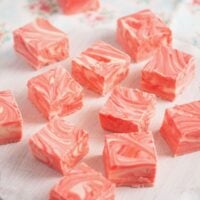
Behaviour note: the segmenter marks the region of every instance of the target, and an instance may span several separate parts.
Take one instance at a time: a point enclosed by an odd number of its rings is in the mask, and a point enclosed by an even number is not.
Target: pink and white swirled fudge
[[[200,5],[200,0],[193,0],[193,4],[195,4]]]
[[[172,108],[170,108],[166,109],[165,114],[164,120],[160,130],[161,134],[171,149],[174,156],[189,153],[196,151],[200,151],[200,101],[195,101],[181,105],[178,105]]]
[[[7,90],[5,91],[0,91],[0,144],[5,144],[9,143],[16,142],[20,141],[22,136],[22,132],[23,122],[20,110],[19,109],[14,97],[11,91]]]
[[[33,78],[28,81],[28,94],[29,98],[32,102],[44,116],[48,119],[50,119],[56,116],[65,116],[80,109],[82,106],[83,91],[82,87],[78,84],[64,68],[59,66],[46,72]]]
[[[157,52],[151,60],[145,66],[142,71],[142,79],[141,83],[142,89],[155,94],[160,97],[164,99],[172,101],[177,97],[192,80],[194,76],[195,72],[195,68],[194,57],[188,54],[172,48],[168,46],[162,46]]]
[[[106,130],[114,132],[132,132],[146,130],[148,129],[151,119],[154,113],[156,101],[155,95],[147,93],[137,89],[134,89],[118,86],[113,91],[110,97],[106,103],[100,111],[99,116],[102,127]]]
[[[20,54],[27,60],[30,65],[36,69],[39,69],[47,65],[55,62],[60,61],[68,57],[69,56],[68,49],[68,38],[66,34],[58,29],[52,25],[46,20],[41,18],[38,18],[33,22],[26,25],[14,31],[14,47],[16,51]]]
[[[172,40],[172,34],[170,29],[162,22],[160,18],[155,15],[152,11],[148,10],[143,10],[136,13],[118,19],[117,26],[117,39],[118,41],[121,45],[129,54],[135,62],[141,61],[153,55],[159,46],[163,45],[170,44]]]
[[[54,118],[43,128],[35,134],[30,138],[29,143],[31,149],[34,156],[39,160],[51,167],[63,174],[67,173],[67,171],[76,165],[88,152],[89,147],[88,146],[88,133],[84,130],[76,127],[60,118]]]
[[[121,133],[107,134],[105,137],[105,144],[103,153],[103,157],[106,175],[107,178],[113,182],[118,186],[144,187],[153,186],[155,181],[156,169],[157,158],[153,138],[151,132],[134,132],[130,133],[125,133],[127,134]]]
[[[125,79],[128,73],[131,59],[128,55],[122,52],[108,44],[102,41],[99,41],[83,52],[81,54],[79,57],[73,59],[72,64],[72,74],[77,81],[84,86],[93,91],[100,94],[105,94],[115,86]]]
[[[103,200],[114,200],[115,192],[115,185],[108,180],[101,174],[88,166],[84,163],[82,163],[77,166],[68,172],[64,178],[51,190],[49,200]]]
[[[99,9],[100,5],[99,0],[57,0],[58,2],[58,3],[65,14],[74,14],[82,12],[91,11],[95,11]]]

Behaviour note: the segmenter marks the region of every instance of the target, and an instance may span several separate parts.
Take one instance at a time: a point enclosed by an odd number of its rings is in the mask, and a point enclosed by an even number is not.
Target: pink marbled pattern
[[[153,138],[151,132],[131,132],[133,133],[109,134],[105,136],[105,144],[103,154],[106,177],[113,182],[118,186],[122,186],[141,187],[153,186],[155,178],[156,170],[156,165],[157,161],[154,142],[153,143]]]
[[[143,89],[149,92],[154,93],[158,96],[164,99],[172,101],[180,94],[181,94],[187,85],[191,83],[192,79],[194,78],[195,70],[195,66],[194,57],[191,55],[172,48],[168,46],[162,46],[157,52],[149,62],[145,66],[142,71],[141,85],[142,89]]]
[[[15,50],[25,58],[30,65],[36,69],[39,69],[47,65],[64,59],[68,57],[69,55],[68,49],[69,49],[68,39],[67,35],[63,32],[59,30],[48,22],[47,20],[41,18],[37,18],[34,22],[28,24],[14,31],[14,46]]]
[[[155,95],[147,93],[137,89],[128,88],[119,86],[114,89],[106,103],[100,111],[99,116],[102,127],[106,130],[114,132],[132,132],[146,130],[148,129],[151,119],[154,113],[155,109],[156,100]]]
[[[130,62],[130,57],[126,54],[106,43],[102,41],[99,41],[94,44],[83,52],[82,52],[80,56],[73,59],[72,64],[72,74],[75,79],[81,84],[91,90],[102,95],[106,94],[109,91],[115,86],[125,79],[128,73]]]
[[[65,116],[70,114],[80,109],[83,104],[82,100],[83,96],[83,89],[71,76],[63,67],[57,66],[57,67],[35,77],[29,80],[27,85],[28,87],[28,92],[29,98],[32,102],[44,116],[48,119],[50,119],[56,116]]]
[[[0,144],[5,144],[9,143],[16,142],[20,141],[22,137],[23,127],[23,122],[22,118],[21,113],[13,95],[11,91],[7,90],[5,91],[0,91]]]
[[[155,15],[152,11],[148,10],[143,10],[138,12],[131,15],[120,18],[117,23],[117,39],[118,41],[121,45],[129,54],[135,62],[141,61],[153,55],[157,49],[158,48],[162,45],[166,45],[171,43],[172,38],[172,34],[170,29],[162,22],[160,18]]]
[[[88,144],[88,134],[85,130],[78,128],[62,119],[58,118],[54,118],[54,119],[50,121],[47,125],[31,137],[29,141],[30,147],[33,154],[36,158],[51,167],[63,174],[67,173],[68,170],[76,165],[78,161],[79,161],[87,154],[89,149]]]
[[[115,188],[114,184],[109,181],[102,175],[91,168],[84,163],[81,163],[76,167],[69,171],[63,179],[51,190],[50,195],[50,200],[60,200],[58,199],[66,200],[96,200],[114,200],[114,196],[115,196],[114,192]]]
[[[160,130],[161,134],[169,146],[174,156],[178,155],[182,155],[188,153],[194,152],[196,151],[200,151],[200,101],[192,101],[194,102],[185,103],[187,104],[178,105],[174,107],[166,109],[164,118],[163,123]]]
[[[81,163],[76,167],[69,171],[63,179],[51,190],[50,195],[50,200],[83,200],[114,200],[115,192],[114,194],[115,187],[113,183],[112,183],[108,180],[102,175],[91,168],[84,163]]]

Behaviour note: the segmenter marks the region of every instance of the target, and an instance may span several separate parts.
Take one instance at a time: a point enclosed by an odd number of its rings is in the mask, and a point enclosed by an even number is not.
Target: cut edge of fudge
[[[115,132],[117,132],[121,133],[121,129],[118,127],[119,123],[122,127],[126,126],[126,128],[123,128],[124,132],[129,133],[130,131],[131,133],[133,129],[134,130],[138,131],[138,127],[137,124],[134,123],[129,120],[121,119],[120,119],[117,117],[111,116],[113,115],[108,115],[104,114],[100,111],[99,115],[99,119],[101,124],[101,127],[105,130],[112,132],[113,132],[113,127],[116,127],[114,128],[119,130],[117,131],[116,129]]]
[[[145,131],[139,131],[141,132],[119,133],[107,134],[105,137],[105,141],[103,153],[103,160],[106,177],[113,182],[118,186],[140,187],[150,187],[154,186],[156,177],[157,158],[157,154],[153,137],[152,133],[149,131],[143,132]],[[128,174],[132,177],[126,178],[127,177],[123,178],[119,175],[123,176],[123,173],[127,168],[129,172],[132,170],[135,171],[135,167],[138,171],[139,169],[141,164],[137,163],[137,160],[135,165],[131,164],[124,165],[125,161],[119,165],[118,166],[115,162],[117,158],[115,157],[114,156],[113,151],[109,150],[110,146],[108,139],[111,139],[111,143],[117,142],[117,137],[123,137],[121,138],[125,141],[129,139],[126,138],[131,136],[136,138],[142,135],[146,136],[145,135],[149,136],[149,141],[151,141],[152,145],[151,150],[152,152],[150,154],[152,158],[150,163],[146,163],[145,165],[152,173],[148,180],[144,180],[148,177],[143,177],[143,179],[140,175],[137,177],[139,182],[138,184],[136,179],[133,183],[133,178],[136,177],[135,175],[131,176],[131,174]],[[125,150],[125,146],[121,149],[118,145],[119,151],[124,151],[125,154],[127,150],[127,153],[131,153],[131,149],[126,149]],[[135,145],[141,146],[139,145],[136,140]],[[138,153],[136,152],[138,151],[134,150],[134,154]],[[130,146],[126,146],[127,148],[131,148]],[[120,162],[120,158],[119,157],[118,162]],[[109,161],[111,157],[112,161]],[[118,176],[117,178],[114,176]]]
[[[148,63],[146,64],[142,70],[141,86],[143,90],[149,92],[153,93],[157,96],[162,98],[166,100],[173,101],[177,96],[181,94],[194,77],[195,73],[195,60],[193,56],[187,53],[181,51],[177,49],[172,48],[169,46],[161,46],[156,53]],[[165,63],[159,65],[166,65],[167,60],[168,60],[171,59],[169,65],[172,64],[172,59],[176,59],[176,62],[179,62],[180,68],[182,67],[183,68],[179,71],[174,71],[178,69],[175,69],[171,70],[172,74],[161,72],[157,67],[158,66],[154,67],[157,63],[158,57],[161,60],[165,61]],[[177,54],[175,58],[175,56],[172,57],[171,53]],[[180,53],[184,57],[180,58]],[[168,59],[166,58],[167,54],[168,55]],[[167,68],[170,69],[171,65]],[[164,51],[166,55],[164,55]]]
[[[12,119],[8,119],[7,121],[0,121],[0,144],[1,145],[12,143],[15,143],[21,141],[23,133],[23,120],[22,115],[17,103],[14,95],[11,90],[2,90],[4,91],[0,91],[0,102],[2,98],[4,102],[9,108],[10,109],[14,110],[16,117],[15,115],[14,119],[12,114]],[[5,109],[4,107],[0,105],[0,115],[4,110]],[[8,100],[4,99],[7,98],[8,98]],[[1,96],[4,95],[4,97]],[[13,136],[14,134],[14,138]],[[7,102],[8,101],[10,102]]]
[[[179,143],[179,141],[173,138],[170,139],[169,134],[168,136],[168,131],[171,131],[169,132],[176,134],[174,133],[178,133],[178,131],[177,131],[175,126],[172,120],[170,120],[170,125],[167,120],[169,120],[166,112],[165,114],[165,118],[160,129],[160,131],[161,135],[170,148],[170,149],[174,156],[176,156],[177,148],[176,149],[174,145],[178,145]],[[169,125],[174,127],[172,128],[174,129],[169,129],[168,125],[169,127]]]
[[[107,100],[106,102],[101,109],[99,113],[99,118],[102,128],[108,131],[117,132],[121,133],[122,132],[135,132],[148,129],[149,126],[151,122],[151,118],[153,117],[155,111],[156,103],[156,96],[153,94],[148,93],[138,89],[129,88],[120,86],[117,86],[112,92],[110,96]],[[146,110],[144,110],[140,117],[140,120],[134,121],[133,116],[129,117],[123,118],[123,114],[120,113],[120,115],[114,112],[113,107],[110,111],[108,106],[117,107],[115,106],[117,105],[113,106],[113,98],[117,98],[119,101],[119,97],[116,97],[116,96],[115,92],[119,92],[117,91],[121,90],[121,92],[128,91],[126,92],[130,92],[133,94],[138,94],[138,96],[136,97],[143,96],[141,97],[145,100],[146,106]],[[125,98],[129,100],[126,102],[126,105],[131,103],[129,101],[131,97],[129,96]],[[134,100],[133,104],[137,102]],[[112,110],[114,113],[111,113]],[[123,102],[122,107],[124,104]],[[116,104],[115,101],[114,104]],[[129,105],[132,106],[134,105]]]
[[[104,95],[113,88],[126,78],[128,73],[131,60],[128,54],[127,54],[107,43],[103,41],[97,41],[90,47],[85,50],[77,57],[72,60],[72,74],[75,79],[82,85],[87,88],[101,95]]]
[[[166,109],[163,122],[161,127],[160,130],[161,135],[165,141],[168,145],[174,157],[175,156],[180,156],[185,154],[192,153],[198,151],[200,151],[200,140],[196,139],[200,136],[200,129],[195,132],[193,129],[194,129],[195,124],[200,124],[200,115],[197,115],[198,111],[199,109],[200,111],[200,101],[193,101],[191,102],[174,106],[174,107]],[[189,130],[188,136],[185,133],[177,123],[180,119],[179,120],[180,116],[184,116],[187,120],[187,118],[191,120],[192,120],[192,116],[195,120],[190,122],[194,125],[192,125],[192,129],[188,129],[192,131],[193,131],[190,136],[190,131]],[[187,110],[181,110],[185,108],[186,107],[190,108],[191,113]],[[175,114],[174,113],[178,115],[178,117],[173,115]],[[180,121],[182,125],[182,123],[184,122]]]

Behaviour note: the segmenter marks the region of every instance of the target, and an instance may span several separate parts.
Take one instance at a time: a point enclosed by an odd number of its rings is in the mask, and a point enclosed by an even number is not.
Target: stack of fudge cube
[[[65,199],[89,199],[93,200],[100,199],[115,199],[115,186],[146,187],[153,186],[155,182],[157,163],[157,155],[152,132],[150,130],[151,121],[155,113],[157,101],[156,96],[168,101],[172,101],[183,92],[185,88],[193,79],[195,72],[195,65],[193,56],[172,47],[172,32],[159,17],[149,10],[144,10],[134,14],[122,17],[117,22],[117,40],[125,51],[119,50],[103,41],[97,41],[79,55],[72,59],[71,75],[63,66],[58,66],[30,79],[27,84],[28,90],[28,97],[32,103],[49,122],[40,130],[32,136],[29,141],[30,148],[35,158],[56,170],[64,176],[56,186],[50,191],[50,200]],[[14,48],[33,68],[38,70],[50,64],[66,59],[69,55],[69,40],[67,34],[55,27],[45,19],[40,18],[14,31]],[[200,100],[166,109],[163,123],[160,129],[161,134],[168,144],[174,155],[181,155],[200,150]],[[78,163],[89,153],[89,132],[65,120],[62,118],[83,108],[84,87],[100,95],[104,95],[111,92],[109,98],[99,112],[99,121],[104,130],[111,132],[105,135],[105,142],[102,156],[105,170],[105,177],[84,163]],[[19,108],[11,91],[0,91],[0,144],[3,144],[20,141],[22,137],[23,121]],[[65,14],[72,14],[89,10],[97,10],[99,6],[99,0],[69,1],[57,0]],[[141,73],[141,89],[120,86],[121,82],[127,77],[132,59],[135,63],[149,58]]]

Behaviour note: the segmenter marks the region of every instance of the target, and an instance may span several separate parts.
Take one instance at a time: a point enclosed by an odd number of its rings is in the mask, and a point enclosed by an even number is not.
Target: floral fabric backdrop
[[[57,5],[55,0],[0,0],[0,90],[7,89],[12,89],[15,95],[25,121],[23,141],[15,145],[2,145],[0,152],[0,200],[42,200],[47,199],[50,188],[61,178],[59,176],[44,165],[37,162],[32,156],[28,149],[28,141],[29,137],[42,127],[46,122],[30,102],[27,97],[27,82],[30,78],[47,70],[50,66],[35,72],[23,59],[14,52],[13,46],[12,31],[33,20],[37,17],[42,17],[46,18],[53,24],[68,34],[70,42],[70,53],[72,57],[77,55],[90,44],[95,41],[100,39],[117,46],[115,39],[116,21],[119,17],[133,13],[142,9],[149,8],[158,14],[172,29],[173,33],[174,45],[185,51],[195,55],[200,64],[200,0],[101,0],[101,7],[99,11],[67,16],[63,15]],[[184,94],[173,103],[166,102],[159,100],[158,110],[152,130],[155,134],[156,143],[159,154],[158,178],[154,188],[141,189],[125,188],[118,188],[116,194],[116,200],[199,200],[200,198],[200,169],[199,154],[179,158],[175,159],[166,155],[169,150],[157,133],[164,113],[164,109],[175,104],[196,99],[200,99],[200,68],[197,64],[197,77]],[[85,98],[84,107],[80,112],[69,116],[68,119],[91,131],[91,144],[90,155],[93,159],[87,158],[87,163],[99,170],[103,163],[99,158],[102,152],[103,140],[104,133],[99,124],[98,117],[99,108],[104,104],[107,97],[98,97],[93,94],[88,92]],[[124,81],[125,86],[136,87],[139,82],[142,63],[138,64],[132,64],[130,76]],[[70,67],[70,59],[63,61],[66,67]]]
[[[172,27],[175,36],[183,41],[188,42],[191,44],[200,48],[200,28],[199,24],[200,18],[200,2],[193,0],[170,0],[166,1],[162,0],[102,0],[102,5],[101,9],[97,12],[89,12],[82,14],[71,16],[63,16],[60,10],[57,5],[56,0],[20,0],[17,5],[13,5],[12,0],[0,0],[0,45],[3,45],[7,43],[11,40],[11,34],[13,29],[28,22],[37,17],[43,17],[48,18],[52,20],[61,16],[63,21],[65,20],[78,27],[80,23],[83,25],[94,28],[96,28],[107,25],[110,26],[114,24],[117,17],[143,9],[148,8],[152,9],[154,12],[158,13],[161,18]]]

